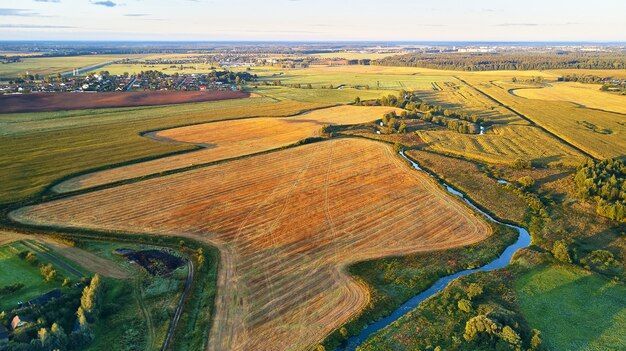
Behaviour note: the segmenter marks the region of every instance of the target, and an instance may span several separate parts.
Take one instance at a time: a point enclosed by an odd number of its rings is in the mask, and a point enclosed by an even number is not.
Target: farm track
[[[184,289],[180,299],[175,310],[174,316],[171,320],[166,337],[161,348],[161,351],[165,351],[169,349],[181,316],[184,308],[185,302],[189,296],[190,291],[192,286],[195,274],[195,267],[193,263],[191,258],[189,258],[188,263],[188,273],[184,285]]]
[[[143,315],[147,330],[146,341],[146,349],[147,351],[155,349],[156,334],[154,326],[150,312],[146,306],[142,296],[144,292],[143,291],[141,277],[136,277],[134,280],[135,289],[134,290],[134,296],[142,315]]]
[[[201,169],[70,197],[16,211],[11,217],[30,223],[120,231],[189,236],[216,245],[222,252],[215,320],[210,339],[209,349],[297,349],[309,347],[358,312],[368,301],[367,291],[345,274],[343,267],[355,261],[391,255],[461,246],[485,239],[490,229],[460,203],[451,199],[427,177],[415,174],[386,146],[361,140],[346,139],[313,144],[264,155],[247,158]],[[236,169],[247,169],[240,175]],[[236,180],[228,174],[239,174]],[[108,206],[117,202],[115,209]]]
[[[587,157],[594,159],[598,159],[584,150],[562,138],[554,133],[550,131],[527,116],[519,112],[513,108],[503,103],[482,90],[464,80],[459,77],[455,76],[455,78],[467,85],[471,87],[489,99],[523,119],[530,123],[532,125],[540,129],[544,132],[550,135],[564,144],[574,149]]]
[[[49,261],[55,265],[72,274],[76,278],[78,279],[83,277],[83,273],[74,267],[55,256],[54,254],[50,253],[50,249],[47,248],[40,244],[36,244],[27,240],[21,242],[26,246],[33,250],[38,254],[43,256]]]

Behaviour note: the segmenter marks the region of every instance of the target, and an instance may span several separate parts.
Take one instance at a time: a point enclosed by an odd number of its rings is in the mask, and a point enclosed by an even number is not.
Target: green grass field
[[[53,75],[70,71],[75,68],[80,68],[125,58],[138,58],[144,55],[86,55],[84,56],[50,57],[32,58],[25,58],[20,62],[0,65],[0,79],[6,79],[15,78],[27,72],[30,74]],[[98,70],[104,70],[102,68]]]
[[[63,266],[56,264],[57,261],[52,262],[47,256],[41,254],[30,244],[19,241],[0,246],[0,287],[20,283],[24,284],[23,288],[13,293],[0,297],[0,310],[16,306],[19,301],[25,302],[51,290],[60,287],[63,279],[62,277],[68,277],[74,280],[78,278],[73,272],[65,270]],[[57,278],[47,283],[43,278],[40,272],[38,265],[34,265],[19,257],[18,254],[23,251],[30,251],[36,253],[38,262],[42,264],[52,263],[57,272]],[[65,260],[52,253],[54,260],[60,260],[67,263]],[[38,246],[44,246],[39,243]]]
[[[622,283],[614,284],[596,275],[571,266],[545,266],[524,274],[516,280],[515,285],[522,311],[532,327],[541,330],[544,342],[550,350],[591,351],[622,350],[626,349],[626,288]]]

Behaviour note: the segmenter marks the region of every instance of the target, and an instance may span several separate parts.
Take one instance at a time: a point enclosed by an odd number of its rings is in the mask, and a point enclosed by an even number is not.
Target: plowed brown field
[[[209,350],[295,350],[310,347],[352,317],[369,302],[369,295],[366,287],[349,278],[343,269],[347,264],[366,259],[462,246],[485,239],[490,233],[490,227],[462,203],[448,195],[428,176],[414,171],[397,156],[389,146],[367,140],[341,139],[312,144],[93,192],[20,209],[10,214],[13,219],[29,223],[168,235],[190,236],[218,246],[222,250],[216,313],[209,341]]]
[[[242,98],[249,97],[249,93],[237,91],[143,91],[139,92],[119,92],[97,93],[42,93],[7,95],[0,95],[0,113],[34,112],[68,110],[102,108],[144,106],[163,105]]]
[[[153,133],[147,136],[160,140],[197,144],[206,148],[202,150],[106,170],[75,177],[56,185],[53,190],[60,193],[82,189],[162,172],[264,151],[292,144],[305,138],[319,135],[323,124],[354,124],[374,121],[390,111],[399,109],[387,107],[357,106],[338,106],[309,112],[294,117],[274,118],[256,118],[215,122],[171,129]]]

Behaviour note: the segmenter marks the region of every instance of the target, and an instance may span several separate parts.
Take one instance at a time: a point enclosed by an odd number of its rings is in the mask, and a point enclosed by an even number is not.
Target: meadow
[[[20,302],[26,302],[29,300],[56,288],[61,287],[62,279],[55,279],[47,283],[41,274],[38,266],[33,264],[18,256],[19,252],[30,251],[38,254],[39,252],[33,248],[34,244],[22,241],[18,241],[0,246],[0,287],[3,287],[19,283],[24,284],[23,288],[14,293],[3,296],[0,300],[0,310],[4,310],[8,308],[14,307]],[[58,275],[74,279],[77,277],[75,272],[66,270],[63,266],[55,264],[60,260],[57,256],[37,255],[38,261],[42,264],[53,263]],[[51,256],[53,261],[50,260]]]
[[[55,75],[59,73],[71,72],[72,70],[113,61],[128,58],[138,58],[143,56],[129,54],[127,55],[87,55],[81,56],[49,57],[23,58],[20,62],[0,65],[0,79],[7,80],[18,77],[23,74],[27,73],[33,75],[37,74],[42,75]],[[98,70],[103,70],[103,67]]]
[[[613,282],[575,267],[562,265],[549,265],[534,269],[518,277],[515,282],[515,289],[519,297],[520,307],[532,327],[541,330],[545,345],[548,349],[580,351],[621,350],[626,348],[626,340],[623,335],[626,328],[626,289],[623,284]]]
[[[387,107],[338,106],[307,112],[291,117],[264,117],[199,124],[154,132],[145,136],[159,141],[180,144],[196,145],[204,148],[199,151],[181,154],[105,170],[68,179],[54,186],[53,190],[60,193],[78,190],[121,181],[209,163],[284,147],[301,141],[308,138],[321,136],[321,130],[323,125],[364,123],[379,119],[387,112],[400,110]]]
[[[600,90],[601,84],[588,84],[573,82],[560,82],[556,83],[552,83],[548,86],[539,88],[530,88],[516,89],[511,92],[515,95],[529,99],[555,101],[566,101],[582,105],[582,107],[597,109],[626,114],[626,96],[612,93],[604,92]]]
[[[370,141],[345,139],[316,143],[191,171],[70,197],[14,211],[10,217],[21,222],[113,231],[185,236],[217,245],[222,254],[218,289],[229,293],[217,295],[215,324],[209,337],[210,349],[287,349],[304,348],[319,341],[352,317],[368,303],[368,289],[348,277],[341,268],[356,261],[386,256],[458,247],[478,242],[490,236],[491,228],[462,203],[450,197],[429,177],[413,170],[396,156],[391,147]]]

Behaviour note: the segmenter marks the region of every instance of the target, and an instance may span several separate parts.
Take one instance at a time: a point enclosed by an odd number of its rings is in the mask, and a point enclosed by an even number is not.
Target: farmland
[[[467,81],[478,89],[511,108],[562,139],[595,157],[602,158],[620,156],[626,148],[626,144],[624,136],[623,115],[615,113],[580,107],[570,102],[527,99],[510,94],[509,89],[519,89],[522,85],[499,81],[491,82],[472,78]]]
[[[59,192],[66,192],[121,181],[126,179],[137,178],[183,168],[265,151],[293,144],[307,138],[320,136],[322,126],[326,124],[353,124],[373,121],[382,117],[382,115],[395,109],[384,107],[339,106],[307,112],[292,117],[274,118],[267,117],[208,123],[159,131],[149,134],[153,139],[176,143],[184,143],[205,147],[202,150],[106,170],[71,178],[55,186],[53,190]]]
[[[529,99],[555,101],[566,101],[582,105],[583,107],[604,110],[626,114],[626,96],[604,92],[600,91],[601,84],[587,84],[572,82],[564,82],[562,83],[552,83],[550,86],[539,88],[517,89],[512,91],[515,95]]]
[[[48,93],[24,95],[0,95],[0,113],[32,112],[66,110],[89,109],[121,107],[146,106],[174,104],[222,100],[249,97],[247,93],[235,91],[179,91],[175,92],[151,91],[145,92],[117,92],[93,94],[88,92],[81,95],[74,93]]]
[[[313,144],[261,156],[244,159],[202,169],[90,193],[22,209],[11,215],[24,222],[166,235],[176,233],[217,244],[223,254],[218,288],[231,292],[218,297],[216,324],[212,330],[213,349],[236,348],[257,349],[298,348],[318,341],[352,316],[367,303],[367,289],[346,277],[340,268],[352,261],[389,255],[462,246],[482,240],[490,234],[490,228],[460,203],[450,198],[427,177],[414,172],[396,157],[389,147],[365,140],[340,140]],[[247,169],[236,178],[227,176],[238,169]],[[407,213],[421,213],[416,217],[406,217]],[[214,186],[205,187],[207,180]]]
[[[575,166],[584,160],[582,155],[575,150],[550,137],[538,128],[531,126],[521,126],[512,125],[508,126],[495,126],[491,128],[483,135],[469,135],[448,131],[421,131],[417,133],[428,144],[428,148],[437,151],[466,157],[490,163],[511,164],[518,159],[530,160],[538,165],[561,164]]]
[[[625,157],[623,97],[599,90],[597,85],[560,82],[566,74],[623,77],[622,70],[532,70],[470,71],[333,63],[321,66],[319,58],[382,59],[388,55],[379,49],[312,54],[316,48],[282,46],[274,52],[254,43],[235,50],[224,44],[216,51],[191,49],[141,54],[155,64],[125,62],[98,68],[117,74],[152,69],[172,74],[205,72],[222,63],[227,71],[249,73],[237,82],[239,99],[189,102],[163,90],[172,104],[154,106],[140,98],[130,106],[91,104],[80,93],[73,103],[77,109],[0,114],[0,149],[9,150],[0,156],[0,255],[8,260],[0,266],[0,287],[25,281],[24,295],[10,296],[9,307],[61,285],[63,280],[44,283],[39,266],[22,267],[13,247],[37,248],[43,263],[49,256],[76,269],[57,269],[75,283],[98,272],[107,286],[101,301],[107,312],[91,328],[96,340],[83,349],[100,351],[131,349],[158,350],[169,335],[172,350],[339,350],[368,324],[396,314],[402,304],[428,290],[443,276],[484,265],[498,257],[517,237],[517,230],[488,222],[476,211],[528,230],[533,243],[515,254],[505,268],[456,279],[406,314],[360,342],[360,349],[477,350],[599,350],[624,348],[624,225],[612,219],[620,212],[622,168],[615,160],[607,171],[597,166],[587,180],[574,179],[577,168],[587,158]],[[154,275],[138,261],[119,252],[126,250],[162,250],[186,261],[169,274]],[[484,317],[494,322],[494,333],[466,339],[467,322]],[[72,304],[64,328],[69,333],[77,317]],[[33,109],[37,95],[15,95]],[[455,196],[458,190],[476,209]],[[92,93],[108,103],[107,94]],[[433,51],[424,56],[452,55]],[[211,64],[208,56],[225,58]],[[467,123],[458,129],[447,122]]]
[[[72,70],[122,59],[127,58],[133,58],[142,57],[139,55],[86,55],[82,56],[22,58],[20,62],[0,65],[0,79],[7,79],[14,78],[27,73],[33,75],[37,74],[42,75],[55,75],[59,73],[71,72]]]
[[[265,98],[242,99],[171,106],[89,110],[74,111],[0,115],[0,133],[4,133],[0,141],[1,149],[13,151],[9,154],[3,154],[0,160],[0,175],[4,181],[0,183],[0,202],[14,201],[35,194],[54,181],[77,172],[142,158],[158,156],[172,152],[192,149],[190,145],[177,145],[155,142],[138,135],[143,131],[218,120],[258,116],[283,116],[296,114],[324,104],[277,101]]]

